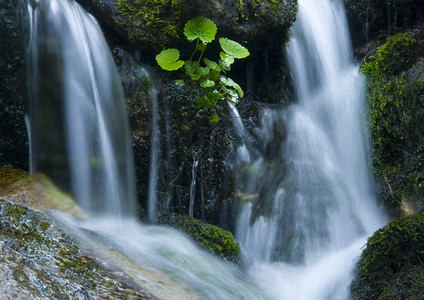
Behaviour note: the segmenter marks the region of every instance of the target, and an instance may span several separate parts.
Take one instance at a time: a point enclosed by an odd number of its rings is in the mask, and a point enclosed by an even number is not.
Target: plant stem
[[[193,57],[197,49],[197,47],[199,43],[199,38],[197,38],[196,45],[194,50],[190,58],[191,62],[193,59]]]

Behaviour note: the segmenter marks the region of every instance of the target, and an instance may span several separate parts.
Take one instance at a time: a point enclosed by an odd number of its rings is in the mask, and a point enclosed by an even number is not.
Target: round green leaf
[[[184,64],[184,61],[180,60],[178,60],[180,56],[180,52],[176,49],[164,49],[166,50],[162,50],[156,57],[156,60],[158,64],[162,69],[170,71],[177,70],[181,68]]]
[[[234,58],[238,58],[239,59],[244,58],[250,55],[248,49],[236,42],[226,38],[220,38],[219,41],[221,47],[226,54]]]
[[[209,43],[214,40],[217,30],[217,28],[214,22],[206,18],[202,17],[197,17],[188,21],[185,25],[184,30],[184,34],[190,42],[198,38],[204,43]]]

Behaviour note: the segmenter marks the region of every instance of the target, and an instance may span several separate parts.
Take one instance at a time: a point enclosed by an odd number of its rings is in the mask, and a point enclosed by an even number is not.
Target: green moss
[[[159,218],[160,223],[165,224],[180,230],[186,233],[190,236],[203,248],[214,254],[221,256],[223,258],[233,262],[237,262],[240,255],[240,248],[232,233],[214,225],[208,224],[196,219],[186,216],[175,214],[169,214]]]
[[[391,189],[390,194],[386,193],[384,200],[391,210],[396,208],[403,198],[416,197],[422,193],[422,168],[418,167],[416,154],[421,153],[419,149],[423,148],[424,126],[424,85],[423,76],[411,76],[408,71],[416,64],[418,57],[423,53],[416,53],[422,46],[415,37],[421,38],[420,33],[410,34],[403,33],[391,37],[382,47],[378,49],[376,57],[372,57],[362,66],[361,71],[368,76],[368,96],[370,103],[370,126],[372,138],[374,155],[374,167],[376,175],[382,179],[382,187]],[[417,71],[424,73],[423,69]],[[421,203],[416,206],[421,207]]]
[[[395,299],[421,299],[424,294],[424,249],[424,211],[416,215],[394,220],[385,227],[377,231],[368,241],[365,249],[357,266],[356,277],[351,286],[352,298],[364,300],[368,299],[372,300]]]
[[[178,37],[180,30],[180,21],[181,11],[177,0],[119,0],[118,7],[122,15],[126,16],[128,21],[132,24],[132,28],[143,27],[151,27],[153,31],[153,35],[158,34],[164,34],[173,37]],[[130,35],[130,39],[135,37]]]

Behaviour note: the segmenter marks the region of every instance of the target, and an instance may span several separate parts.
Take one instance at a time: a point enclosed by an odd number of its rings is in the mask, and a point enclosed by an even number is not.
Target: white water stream
[[[263,108],[260,126],[255,133],[260,142],[252,143],[245,137],[233,159],[233,169],[238,175],[238,185],[241,210],[237,228],[237,238],[241,242],[244,255],[252,267],[249,272],[272,299],[320,300],[337,299],[349,299],[348,287],[352,278],[353,268],[369,235],[385,223],[385,218],[376,206],[368,170],[369,154],[365,131],[364,111],[365,107],[364,80],[353,60],[349,36],[342,1],[332,0],[299,0],[299,11],[296,22],[292,29],[287,51],[297,94],[298,102],[285,109]],[[240,131],[240,124],[234,126]],[[251,161],[246,157],[254,157]]]
[[[73,194],[79,204],[88,212],[106,214],[116,216],[131,215],[134,209],[135,197],[134,172],[132,150],[130,144],[127,113],[120,78],[108,46],[96,20],[88,14],[74,1],[62,0],[27,0],[27,9],[23,9],[22,23],[27,34],[26,41],[29,74],[28,78],[29,94],[31,99],[30,112],[32,159],[31,165],[34,172],[45,172],[50,175],[57,169],[62,173],[67,172]]]
[[[224,262],[200,249],[188,238],[172,229],[141,224],[130,217],[134,204],[134,175],[125,108],[116,68],[97,22],[72,0],[28,0],[28,10],[23,18],[29,29],[27,44],[29,56],[29,90],[32,100],[30,117],[34,167],[38,171],[45,164],[39,138],[47,141],[62,126],[73,192],[82,207],[101,216],[81,222],[60,214],[56,216],[82,243],[84,247],[126,272],[137,283],[163,299],[222,299],[340,300],[347,299],[352,270],[367,236],[385,222],[375,203],[367,167],[368,151],[363,129],[364,85],[357,66],[353,63],[342,2],[337,0],[299,0],[300,11],[291,35],[288,52],[298,97],[298,103],[284,109],[263,108],[260,125],[252,136],[247,132],[234,106],[235,128],[243,142],[237,147],[231,160],[236,177],[241,210],[237,227],[237,237],[241,243],[245,260],[244,268]],[[58,108],[52,114],[66,113],[58,118],[66,123],[51,123],[48,107]],[[51,94],[50,79],[59,90]]]

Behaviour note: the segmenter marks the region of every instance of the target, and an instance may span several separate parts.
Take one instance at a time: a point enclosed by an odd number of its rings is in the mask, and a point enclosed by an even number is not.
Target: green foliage
[[[226,38],[221,38],[220,37],[219,42],[222,48],[226,55],[223,57],[230,57],[240,59],[245,58],[250,55],[249,51],[238,43],[234,41],[230,40]]]
[[[186,216],[175,214],[168,215],[162,216],[158,219],[160,223],[165,224],[180,230],[186,233],[190,236],[203,248],[214,254],[218,255],[227,260],[234,262],[238,261],[240,254],[240,248],[232,233],[214,225],[208,224],[196,219]]]
[[[424,211],[416,215],[394,220],[385,227],[375,232],[373,236],[369,238],[365,249],[357,266],[356,276],[351,286],[352,298],[364,300],[368,299],[373,300],[396,299],[421,299],[424,294],[424,249]]]
[[[223,51],[220,54],[220,58],[218,62],[206,58],[202,58],[207,45],[213,41],[217,32],[216,26],[214,22],[204,17],[197,17],[188,21],[185,25],[184,30],[184,34],[190,42],[196,41],[196,45],[190,59],[185,61],[179,60],[179,51],[176,49],[166,49],[157,55],[156,59],[160,67],[165,70],[170,71],[182,69],[184,73],[184,78],[196,82],[201,87],[203,92],[199,96],[196,101],[198,108],[215,112],[209,119],[211,123],[216,123],[219,119],[217,112],[217,106],[220,101],[226,100],[236,104],[239,98],[243,97],[243,92],[240,86],[231,79],[225,76],[225,72],[230,70],[232,65],[236,59],[240,59],[249,56],[249,51],[237,42],[224,38],[220,38],[219,42]],[[185,83],[184,79],[179,79],[176,84],[181,85]],[[196,54],[199,56],[194,60]]]
[[[198,39],[205,44],[209,43],[213,41],[217,32],[217,28],[214,22],[206,18],[202,17],[197,17],[190,20],[185,24],[184,30],[184,34],[190,42]]]
[[[165,70],[171,71],[180,69],[184,64],[184,62],[180,60],[179,61],[180,54],[178,50],[176,49],[166,49],[156,56],[156,60],[160,67]]]

